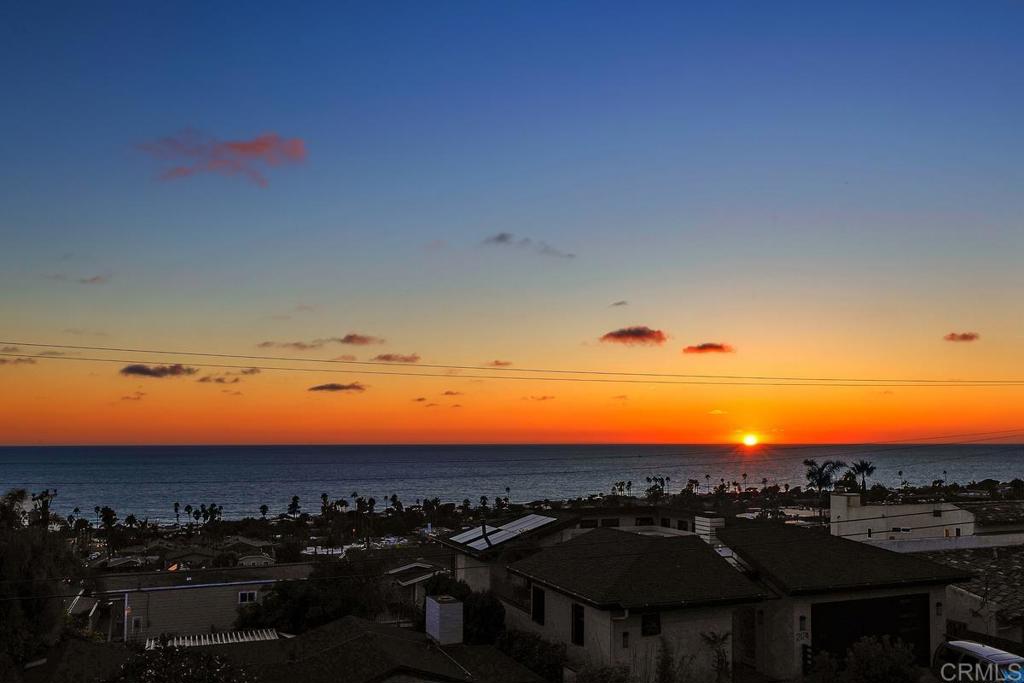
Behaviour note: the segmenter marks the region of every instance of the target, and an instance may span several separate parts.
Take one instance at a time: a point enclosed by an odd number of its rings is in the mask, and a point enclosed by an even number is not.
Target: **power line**
[[[298,372],[417,377],[441,377],[449,380],[466,379],[511,380],[561,382],[619,384],[674,385],[800,387],[890,388],[911,387],[955,387],[959,388],[974,387],[1009,387],[1024,386],[1024,380],[1002,381],[995,383],[989,381],[949,383],[877,383],[873,384],[832,382],[787,382],[679,380],[660,380],[617,378],[520,376],[500,375],[453,375],[449,373],[408,372],[371,370],[341,370],[333,368],[309,368],[254,365],[236,365],[190,362],[188,366],[197,367],[236,370],[254,369],[273,371]],[[160,362],[147,359],[128,359],[70,356],[46,356],[45,360],[55,360],[87,362],[109,362],[131,365],[146,365]],[[26,358],[35,360],[38,356],[5,352],[0,357]]]
[[[253,360],[339,364],[364,366],[404,366],[435,369],[462,370],[483,370],[510,373],[528,372],[544,374],[559,374],[700,379],[815,382],[827,382],[864,383],[892,382],[901,387],[904,383],[917,384],[960,385],[1024,385],[1024,379],[971,380],[947,379],[816,377],[794,376],[696,374],[561,369],[500,367],[479,365],[433,364],[411,362],[365,361],[338,359],[315,359],[272,356],[136,348],[0,341],[0,345],[6,346],[117,352],[146,353],[161,355],[192,356]],[[22,357],[34,358],[39,356],[26,355]]]

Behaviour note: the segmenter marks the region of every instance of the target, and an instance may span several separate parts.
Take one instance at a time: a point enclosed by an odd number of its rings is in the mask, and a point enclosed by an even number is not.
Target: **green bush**
[[[920,670],[916,663],[912,648],[901,641],[890,639],[887,635],[881,638],[871,637],[862,638],[852,645],[841,662],[825,653],[820,653],[816,657],[808,679],[812,683],[916,683],[920,677]]]
[[[496,647],[505,654],[550,683],[560,683],[562,679],[562,670],[566,660],[566,648],[564,644],[551,643],[532,633],[515,630],[510,630],[502,633],[495,642]]]

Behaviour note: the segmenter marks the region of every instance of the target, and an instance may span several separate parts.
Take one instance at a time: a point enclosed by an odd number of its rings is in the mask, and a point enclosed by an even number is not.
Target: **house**
[[[428,634],[377,624],[355,617],[346,617],[291,638],[278,638],[272,631],[186,636],[174,641],[174,647],[199,648],[222,657],[264,683],[467,683],[544,683],[540,678],[491,646],[462,644],[462,603],[448,599],[428,622]],[[108,680],[117,674],[129,655],[129,649],[105,643],[66,640],[51,651],[42,665],[21,674],[24,683],[79,683]],[[150,642],[151,649],[162,645]],[[0,660],[0,676],[5,672]]]
[[[456,578],[465,582],[475,591],[487,590],[508,582],[507,566],[513,559],[518,559],[540,548],[553,545],[595,528],[621,528],[649,530],[653,532],[684,535],[692,533],[694,526],[694,514],[689,512],[672,511],[654,506],[629,506],[625,507],[586,508],[568,511],[546,511],[487,522],[435,540],[455,552],[452,570]]]
[[[951,586],[947,589],[945,605],[946,633],[950,638],[977,640],[1000,648],[1019,652],[1024,651],[1024,546],[1017,545],[1008,547],[976,548],[930,552],[920,555],[938,563],[975,574],[969,582]]]
[[[677,653],[693,654],[696,671],[710,672],[713,654],[703,642],[702,634],[731,632],[735,606],[757,603],[768,593],[730,566],[712,547],[695,535],[649,535],[612,528],[596,528],[508,565],[516,579],[511,590],[498,593],[506,608],[507,627],[533,632],[545,639],[566,644],[569,661],[574,668],[626,665],[642,680],[653,680],[662,643],[668,642]]]
[[[110,617],[107,626],[107,640],[137,642],[160,636],[232,630],[240,607],[260,601],[277,581],[306,579],[314,566],[305,562],[246,568],[233,568],[104,575],[98,579],[98,585],[94,595],[110,605]]]
[[[734,657],[738,667],[749,667],[771,679],[794,679],[803,674],[815,654],[823,651],[840,655],[863,636],[892,636],[912,645],[918,663],[925,666],[944,635],[946,590],[948,585],[971,580],[970,572],[945,566],[915,555],[897,553],[811,529],[776,523],[754,523],[735,519],[716,534],[724,554],[753,581],[771,593],[772,597],[757,605],[736,610],[733,631]]]
[[[164,567],[179,569],[198,569],[212,566],[215,559],[220,553],[210,548],[201,546],[184,546],[167,552],[164,556]]]
[[[899,552],[925,552],[943,550],[1024,545],[1024,504],[1012,501],[963,501],[951,502],[939,501],[890,504],[864,504],[859,493],[832,493],[830,500],[830,531],[834,535],[859,541]]]
[[[263,553],[257,553],[255,554],[251,554],[243,555],[237,558],[237,566],[246,567],[268,566],[274,564],[275,562],[274,558]]]
[[[233,553],[239,556],[262,554],[274,557],[275,553],[273,542],[264,540],[256,539],[239,535],[226,536],[223,540],[216,544],[216,548],[223,553]]]
[[[865,504],[860,493],[837,492],[830,495],[830,531],[832,535],[857,540],[885,539],[889,541],[929,538],[953,538],[971,535],[975,533],[975,514],[952,503],[939,501],[935,502],[888,504]]]

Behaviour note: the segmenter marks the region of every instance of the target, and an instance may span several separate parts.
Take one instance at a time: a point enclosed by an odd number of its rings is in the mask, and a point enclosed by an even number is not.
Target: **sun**
[[[756,446],[758,444],[759,440],[756,434],[750,433],[743,436],[742,442],[745,446],[750,447]]]

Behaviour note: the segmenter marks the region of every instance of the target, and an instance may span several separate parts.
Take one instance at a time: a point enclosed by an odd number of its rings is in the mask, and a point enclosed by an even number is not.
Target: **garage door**
[[[920,665],[927,666],[930,659],[929,594],[914,594],[891,598],[839,601],[812,605],[812,647],[815,652],[823,651],[842,656],[853,643],[865,636],[888,636],[899,639],[913,647],[916,659]]]

